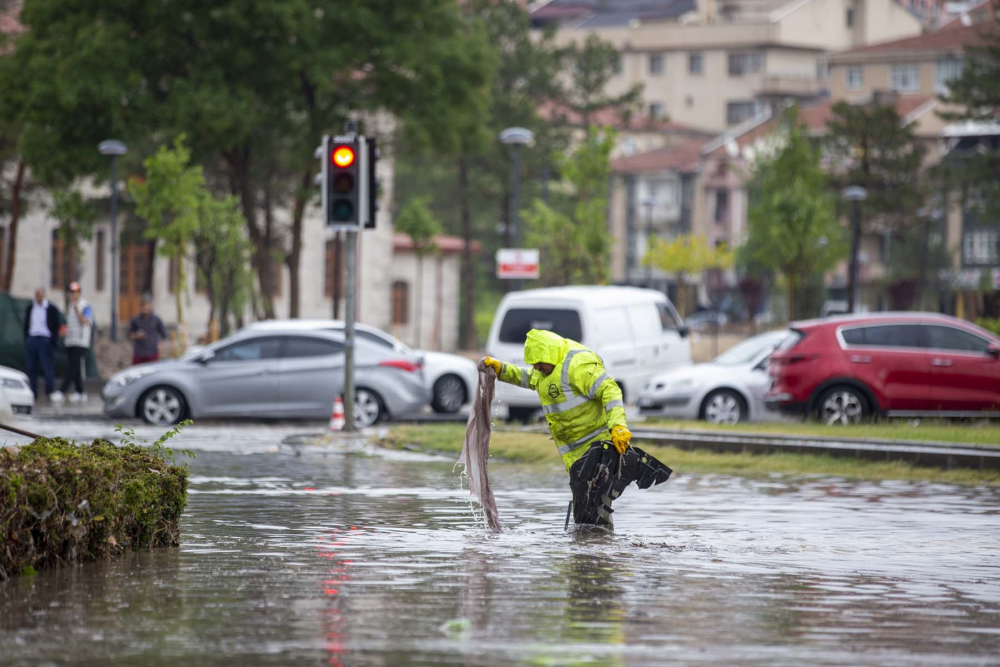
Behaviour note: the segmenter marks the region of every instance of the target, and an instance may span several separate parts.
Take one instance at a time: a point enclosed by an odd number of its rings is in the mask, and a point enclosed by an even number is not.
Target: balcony
[[[819,96],[824,88],[823,83],[814,76],[802,74],[765,74],[754,92],[757,97],[785,97],[808,98]]]

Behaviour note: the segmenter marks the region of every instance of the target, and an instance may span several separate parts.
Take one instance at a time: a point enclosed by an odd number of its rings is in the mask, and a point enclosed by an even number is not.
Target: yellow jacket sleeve
[[[578,395],[587,396],[593,400],[599,401],[604,408],[608,429],[618,425],[627,426],[622,392],[614,379],[606,373],[603,364],[598,356],[591,354],[581,354],[572,360],[569,376],[571,386]]]
[[[526,388],[533,388],[531,381],[534,370],[529,367],[519,367],[512,364],[503,363],[498,379],[509,384]]]

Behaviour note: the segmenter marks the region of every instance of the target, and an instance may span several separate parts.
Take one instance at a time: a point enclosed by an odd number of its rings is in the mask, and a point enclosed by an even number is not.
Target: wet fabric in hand
[[[464,443],[457,463],[464,465],[468,480],[470,494],[476,498],[484,510],[486,521],[490,528],[497,532],[502,532],[497,509],[488,476],[488,467],[489,447],[492,430],[490,410],[495,393],[496,374],[493,369],[485,366],[481,361],[478,366],[478,381],[474,399],[472,403]]]

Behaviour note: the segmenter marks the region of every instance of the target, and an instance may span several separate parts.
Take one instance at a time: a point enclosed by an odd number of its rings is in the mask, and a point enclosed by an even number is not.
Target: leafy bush
[[[1000,318],[981,318],[976,321],[977,325],[991,332],[996,335],[1000,336]]]
[[[96,440],[88,445],[79,445],[61,438],[39,438],[26,446],[0,448],[0,580],[21,573],[29,574],[38,569],[115,556],[125,552],[179,544],[179,520],[186,503],[188,471],[186,467],[171,464],[172,454],[162,444],[169,434],[150,447],[139,446],[127,439],[124,446],[117,447],[106,441]]]

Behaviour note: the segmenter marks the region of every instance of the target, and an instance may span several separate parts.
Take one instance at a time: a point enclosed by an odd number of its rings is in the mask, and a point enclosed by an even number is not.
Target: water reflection
[[[253,664],[403,665],[407,664],[560,665],[732,664],[767,665],[979,665],[993,662],[1000,646],[1000,584],[996,540],[1000,492],[924,484],[860,483],[834,479],[749,478],[680,475],[659,490],[626,494],[616,506],[616,534],[562,531],[568,492],[562,471],[493,464],[490,471],[506,529],[500,536],[486,531],[470,512],[467,495],[451,472],[452,462],[401,455],[388,459],[341,451],[271,449],[275,434],[254,433],[232,442],[249,444],[239,454],[220,452],[220,434],[212,433],[192,467],[192,490],[181,547],[0,583],[0,664],[31,665],[50,662],[129,662],[154,665]]]

